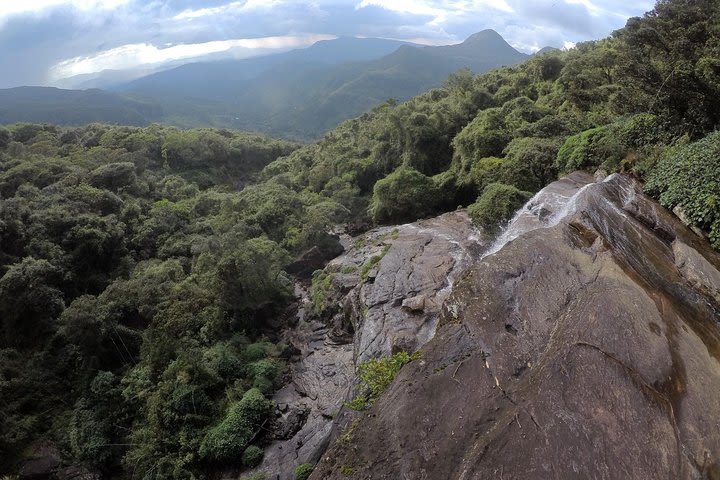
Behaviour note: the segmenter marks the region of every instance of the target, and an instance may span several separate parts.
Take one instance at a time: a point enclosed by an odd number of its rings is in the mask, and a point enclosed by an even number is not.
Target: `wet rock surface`
[[[479,257],[483,245],[479,231],[475,229],[466,213],[458,211],[414,223],[377,229],[358,239],[353,249],[329,263],[325,270],[333,276],[333,285],[338,293],[339,310],[332,322],[337,327],[354,331],[355,359],[359,363],[398,351],[415,351],[434,337],[442,304],[447,299],[458,276]]]
[[[290,365],[290,382],[272,398],[277,406],[277,418],[274,430],[275,441],[266,451],[260,470],[267,472],[267,479],[294,480],[294,469],[301,463],[316,463],[334,438],[336,419],[345,402],[351,399],[355,382],[355,370],[358,363],[374,357],[388,355],[395,349],[415,351],[434,336],[442,305],[458,275],[478,257],[482,249],[479,234],[464,212],[453,212],[436,218],[394,227],[382,227],[355,238],[343,238],[347,251],[329,263],[324,270],[330,281],[322,322],[300,310],[297,328],[286,333],[285,341],[294,346],[296,354]],[[310,309],[307,293],[300,288],[296,293]]]
[[[720,302],[718,298],[720,256],[673,215],[641,194],[640,188],[629,179],[615,175],[597,184],[591,175],[573,174],[533,198],[509,227],[506,235],[457,282],[443,308],[436,336],[422,348],[422,357],[404,367],[384,395],[323,457],[311,478],[404,479],[720,479]]]

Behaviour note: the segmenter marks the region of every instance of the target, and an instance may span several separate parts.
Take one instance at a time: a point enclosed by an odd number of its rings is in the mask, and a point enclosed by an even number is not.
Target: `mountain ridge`
[[[258,132],[300,141],[314,140],[343,121],[360,115],[389,99],[404,101],[425,90],[438,86],[454,72],[465,68],[477,74],[497,67],[514,65],[531,57],[512,48],[495,30],[486,29],[472,35],[460,43],[451,45],[425,46],[403,41],[374,38],[341,37],[320,41],[308,47],[281,53],[236,60],[219,60],[189,63],[110,86],[106,89],[50,89],[36,92],[36,97],[45,99],[42,106],[21,91],[10,89],[0,90],[0,123],[24,121],[70,125],[97,122],[143,125],[158,122],[180,127],[209,127],[230,128]],[[121,73],[108,71],[103,81],[110,85]],[[90,87],[95,80],[89,78],[83,82]]]

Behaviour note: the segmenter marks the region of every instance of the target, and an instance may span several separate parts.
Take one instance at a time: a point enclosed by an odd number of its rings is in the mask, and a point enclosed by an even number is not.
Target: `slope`
[[[40,122],[67,125],[81,125],[97,122],[131,125],[143,125],[162,117],[162,108],[151,100],[135,100],[116,94],[95,89],[89,90],[67,90],[45,87],[20,87],[0,90],[0,124],[19,122]]]

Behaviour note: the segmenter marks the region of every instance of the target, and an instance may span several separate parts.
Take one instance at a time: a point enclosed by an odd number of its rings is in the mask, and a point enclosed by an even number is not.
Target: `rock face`
[[[316,468],[312,479],[673,479],[720,479],[720,256],[668,212],[641,194],[639,187],[626,177],[614,175],[597,184],[590,175],[575,174],[548,187],[529,202],[494,246],[456,284],[444,306],[436,336],[423,347],[421,358],[405,366],[375,406],[328,451]]]
[[[300,464],[317,462],[333,438],[335,418],[351,395],[355,384],[355,370],[358,363],[377,356],[389,355],[393,350],[417,350],[434,336],[443,302],[448,297],[456,277],[478,258],[482,249],[479,234],[464,212],[454,212],[432,219],[395,227],[378,228],[354,239],[346,238],[347,253],[331,261],[324,270],[330,284],[323,305],[324,324],[305,314],[301,308],[298,328],[288,333],[285,341],[294,345],[299,353],[290,367],[291,381],[272,398],[278,407],[275,434],[276,440],[266,451],[264,460],[259,469],[268,473],[267,479],[294,480],[294,468]]]
[[[333,276],[334,291],[339,295],[338,304],[341,308],[333,320],[334,325],[354,331],[355,361],[359,363],[398,351],[415,351],[430,340],[435,334],[441,306],[449,295],[456,279],[479,255],[482,250],[480,235],[465,212],[452,212],[435,218],[405,225],[377,229],[362,237],[348,253],[330,262],[325,270]]]

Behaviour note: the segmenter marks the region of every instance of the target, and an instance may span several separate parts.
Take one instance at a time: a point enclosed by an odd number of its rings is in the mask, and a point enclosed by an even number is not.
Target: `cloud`
[[[39,14],[54,8],[63,7],[70,8],[82,11],[88,11],[100,9],[111,10],[128,4],[132,0],[3,0],[0,3],[0,21],[6,20],[14,15]]]
[[[265,9],[270,9],[282,4],[283,0],[247,0],[243,1],[236,1],[215,7],[196,9],[187,9],[174,16],[172,20],[183,20],[211,16],[230,14],[237,14],[254,10]]]
[[[266,52],[270,47],[260,44],[232,43],[260,38],[307,38],[311,34],[392,38],[431,44],[456,43],[481,30],[491,28],[497,31],[514,47],[530,52],[545,46],[561,47],[567,42],[578,42],[604,37],[623,25],[628,17],[639,15],[652,8],[654,0],[456,0],[0,0],[0,87],[28,84],[46,84],[63,75],[140,65],[164,68],[187,59],[197,60],[209,54],[216,58],[254,55]],[[289,43],[274,49],[292,48],[297,45]]]
[[[53,81],[77,75],[93,73],[105,70],[121,70],[130,69],[167,62],[195,58],[239,48],[250,50],[268,49],[273,50],[286,50],[310,45],[318,41],[336,38],[330,35],[307,35],[305,36],[283,36],[215,41],[193,44],[182,44],[167,46],[162,48],[146,43],[125,45],[98,53],[91,56],[77,57],[60,62],[50,69],[50,76]],[[247,53],[243,56],[249,56],[253,53]]]
[[[356,7],[357,10],[371,6],[376,6],[391,11],[421,16],[427,16],[433,18],[427,25],[440,25],[447,21],[450,17],[462,16],[469,13],[489,9],[509,13],[513,13],[513,8],[508,4],[506,0],[460,0],[448,1],[426,0],[362,0]]]

